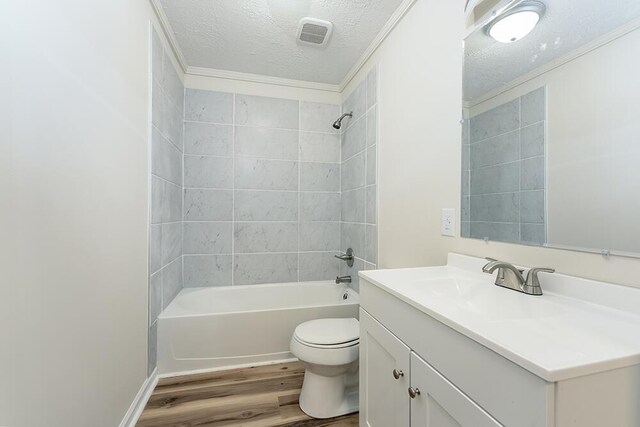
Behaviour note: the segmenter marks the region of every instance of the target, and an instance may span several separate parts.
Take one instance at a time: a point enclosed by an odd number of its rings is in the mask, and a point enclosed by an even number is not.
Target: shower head
[[[352,112],[348,112],[350,113],[345,113],[340,116],[333,124],[333,127],[336,129],[340,129],[342,120],[346,117],[352,117]]]

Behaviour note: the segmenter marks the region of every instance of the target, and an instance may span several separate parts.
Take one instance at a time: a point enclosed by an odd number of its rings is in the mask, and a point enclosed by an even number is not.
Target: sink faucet
[[[352,279],[350,275],[346,275],[348,276],[340,276],[336,277],[335,283],[337,284],[346,283],[351,283],[352,281]]]
[[[507,262],[500,261],[490,258],[486,258],[489,262],[482,269],[483,272],[491,274],[497,269],[498,270],[495,285],[518,291],[526,294],[539,296],[543,294],[539,281],[538,274],[540,272],[554,273],[556,270],[549,268],[533,268],[528,271],[526,278],[523,275],[524,271]]]

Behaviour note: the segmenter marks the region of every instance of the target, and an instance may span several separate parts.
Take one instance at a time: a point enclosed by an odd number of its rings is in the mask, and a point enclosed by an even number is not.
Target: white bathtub
[[[290,339],[296,326],[305,321],[320,318],[339,317],[358,317],[359,297],[357,293],[344,285],[337,285],[332,282],[307,282],[303,283],[291,283],[183,289],[158,318],[158,346],[157,365],[159,374],[170,374],[270,362],[294,358],[289,351]]]

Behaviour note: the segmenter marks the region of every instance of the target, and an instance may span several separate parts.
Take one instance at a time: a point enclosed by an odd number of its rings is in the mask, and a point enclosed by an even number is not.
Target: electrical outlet
[[[442,208],[441,229],[441,235],[455,237],[455,208]]]

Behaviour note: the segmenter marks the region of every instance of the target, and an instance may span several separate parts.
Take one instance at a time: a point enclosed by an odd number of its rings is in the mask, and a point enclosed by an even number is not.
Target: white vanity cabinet
[[[415,427],[450,427],[462,426],[485,427],[497,427],[501,425],[489,415],[390,332],[376,321],[365,311],[361,309],[360,314],[361,333],[360,348],[361,353],[360,378],[361,389],[360,394],[361,417],[360,425],[368,427],[410,426]]]
[[[640,290],[609,285],[601,291],[600,284],[578,279],[557,275],[546,282],[550,291],[543,297],[526,296],[494,286],[490,275],[475,274],[484,261],[451,254],[449,266],[418,269],[360,272],[360,427],[367,427],[513,427],[640,427],[640,313]],[[616,301],[616,305],[598,305],[596,297],[606,302]],[[591,299],[587,301],[574,297],[586,293]]]

